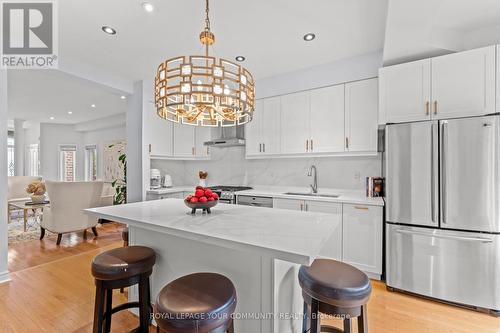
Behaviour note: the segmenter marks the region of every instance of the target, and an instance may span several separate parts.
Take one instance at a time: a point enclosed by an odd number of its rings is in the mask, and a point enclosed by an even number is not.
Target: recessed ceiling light
[[[240,55],[241,56],[236,56],[235,59],[236,61],[241,62],[245,61],[246,58],[245,57]]]
[[[91,104],[91,107],[94,108],[97,106],[95,104]]]
[[[56,119],[52,116],[48,119],[52,120]]]
[[[154,10],[154,6],[149,2],[143,2],[142,5],[143,9],[147,12],[152,12]]]
[[[116,34],[116,30],[114,28],[107,26],[102,26],[102,30],[106,33],[111,35],[115,35]]]
[[[315,35],[314,33],[308,33],[304,35],[303,38],[306,41],[310,41],[314,40],[316,36]]]
[[[74,113],[72,111],[68,111],[68,115],[69,113],[70,115]]]
[[[126,97],[127,96],[123,95],[119,98],[124,99],[126,99]]]

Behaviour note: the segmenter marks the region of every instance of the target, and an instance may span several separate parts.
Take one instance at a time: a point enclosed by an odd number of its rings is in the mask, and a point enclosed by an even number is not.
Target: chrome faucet
[[[311,165],[311,166],[307,174],[309,177],[313,176],[313,180],[313,184],[309,186],[312,188],[312,192],[315,193],[317,193],[318,189],[317,178],[317,169],[315,165]],[[313,175],[313,171],[314,171],[314,175]]]

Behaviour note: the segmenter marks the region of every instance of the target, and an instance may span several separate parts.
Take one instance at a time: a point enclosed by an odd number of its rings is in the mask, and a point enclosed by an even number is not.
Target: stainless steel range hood
[[[220,127],[213,131],[217,133],[215,137],[218,138],[203,143],[205,146],[218,147],[245,146],[244,131],[244,125],[238,125],[240,126]]]

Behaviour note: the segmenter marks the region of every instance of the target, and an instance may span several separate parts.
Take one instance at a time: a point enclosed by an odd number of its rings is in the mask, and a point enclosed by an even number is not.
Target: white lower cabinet
[[[146,198],[147,201],[157,200],[169,198],[184,198],[184,192],[176,192],[172,193],[160,194],[151,193],[147,193]]]
[[[321,257],[343,261],[356,267],[368,274],[373,278],[380,278],[382,271],[383,226],[383,207],[376,206],[361,205],[305,200],[274,198],[274,208],[294,210],[308,212],[317,212],[331,214],[332,218],[332,223],[337,223],[338,227],[333,234],[320,254]]]
[[[383,207],[363,205],[343,204],[343,261],[352,265],[364,271],[378,276],[382,274],[382,256],[383,234]]]
[[[331,223],[337,225],[337,227],[332,235],[324,247],[320,254],[321,257],[338,260],[342,260],[342,204],[340,203],[325,202],[306,200],[274,198],[273,207],[283,209],[295,210],[307,212],[317,212],[331,214]]]

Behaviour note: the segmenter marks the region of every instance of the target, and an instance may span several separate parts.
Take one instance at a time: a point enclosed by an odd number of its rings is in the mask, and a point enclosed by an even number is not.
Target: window
[[[7,161],[7,166],[8,176],[14,176],[15,172],[15,151],[14,132],[12,131],[8,131],[7,146],[7,152],[8,156]]]
[[[39,176],[39,145],[37,144],[32,144],[27,146],[27,175],[32,176]]]
[[[85,146],[85,180],[88,181],[93,181],[97,180],[97,146],[95,145],[89,145]]]
[[[59,148],[59,154],[60,164],[59,177],[60,181],[72,182],[75,181],[76,173],[76,149],[77,149],[76,145],[60,145]]]

